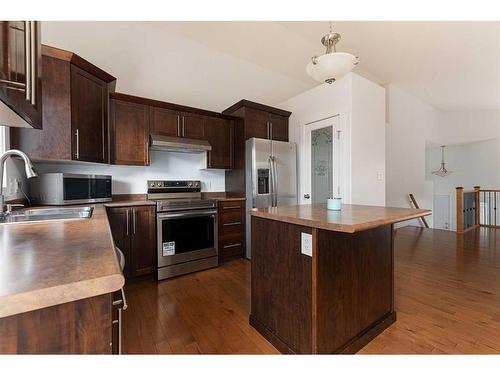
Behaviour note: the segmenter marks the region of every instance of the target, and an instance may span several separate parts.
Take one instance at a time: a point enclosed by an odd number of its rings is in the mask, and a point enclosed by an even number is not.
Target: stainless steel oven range
[[[218,266],[217,231],[217,204],[214,199],[201,199],[201,181],[155,181],[148,181],[148,198],[157,201],[157,238],[158,244],[157,249],[158,263],[157,278],[160,280],[188,273]]]

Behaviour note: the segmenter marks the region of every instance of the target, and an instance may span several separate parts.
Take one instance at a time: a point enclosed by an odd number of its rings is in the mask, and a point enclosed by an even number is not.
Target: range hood
[[[155,150],[171,152],[199,153],[213,150],[212,147],[208,141],[204,140],[193,139],[187,138],[168,136],[160,135],[156,135],[152,134],[150,137],[150,146],[151,150]]]

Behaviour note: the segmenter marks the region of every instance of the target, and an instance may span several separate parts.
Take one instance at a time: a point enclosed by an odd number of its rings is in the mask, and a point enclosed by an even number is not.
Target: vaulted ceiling
[[[42,37],[44,43],[75,51],[118,77],[118,89],[135,94],[217,110],[224,109],[240,98],[260,101],[273,105],[319,84],[306,76],[305,67],[311,57],[324,51],[319,39],[328,31],[328,22],[312,22],[42,22]],[[500,109],[500,22],[373,22],[361,21],[333,22],[334,30],[343,35],[337,49],[359,55],[360,63],[353,71],[382,85],[390,83],[442,110]]]
[[[436,107],[444,110],[500,108],[500,22],[384,22],[350,21],[333,23],[334,29],[342,35],[338,50],[352,53],[360,57],[360,64],[354,71],[381,84],[391,83]],[[304,69],[311,56],[323,52],[323,47],[320,42],[321,36],[328,31],[328,22],[193,22],[161,23],[158,27],[174,30],[198,42],[305,83],[311,87],[316,84],[305,73]]]

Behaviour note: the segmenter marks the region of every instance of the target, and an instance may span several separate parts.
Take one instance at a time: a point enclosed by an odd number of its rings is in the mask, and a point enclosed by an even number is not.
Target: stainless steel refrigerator
[[[246,141],[246,209],[277,206],[296,205],[298,201],[297,188],[297,163],[296,144],[292,142],[273,141],[264,139],[255,138],[251,138]],[[246,227],[246,254],[247,258],[251,258],[251,220],[247,213]]]

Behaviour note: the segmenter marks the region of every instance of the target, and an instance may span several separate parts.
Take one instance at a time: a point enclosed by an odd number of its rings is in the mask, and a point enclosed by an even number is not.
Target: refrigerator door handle
[[[270,184],[269,182],[270,187],[269,192],[271,199],[271,207],[274,207],[274,176],[273,161],[273,157],[271,156],[270,155],[268,160],[269,162]]]
[[[277,191],[276,166],[275,157],[270,155],[269,159],[270,163],[271,183],[271,203],[272,207],[276,207],[277,205]]]

